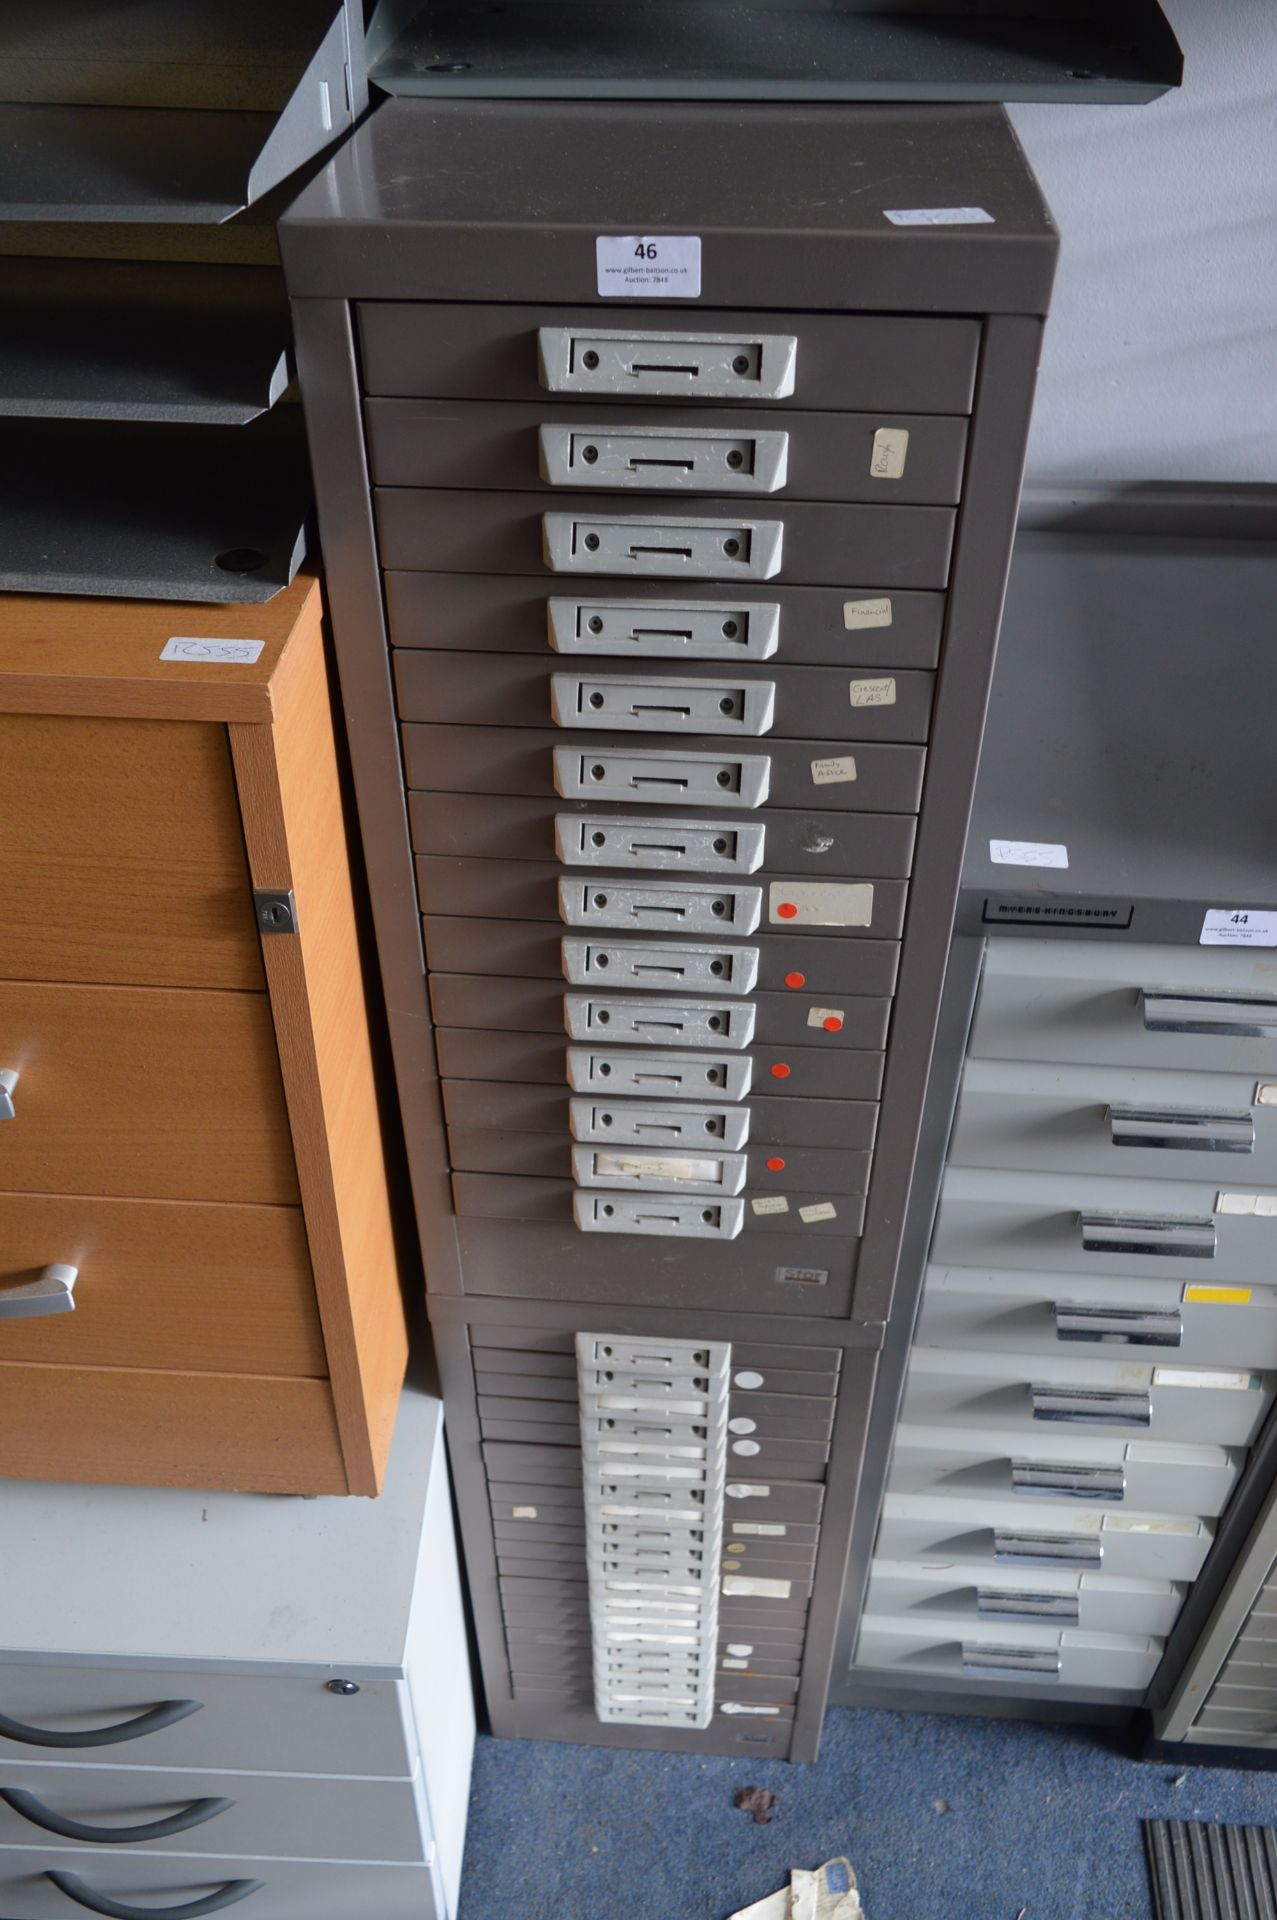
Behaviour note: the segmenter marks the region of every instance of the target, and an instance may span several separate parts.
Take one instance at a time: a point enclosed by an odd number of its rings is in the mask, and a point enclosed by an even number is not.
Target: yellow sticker
[[[1248,1287],[1227,1287],[1196,1285],[1189,1285],[1184,1288],[1183,1299],[1185,1303],[1214,1304],[1250,1304],[1253,1291]]]

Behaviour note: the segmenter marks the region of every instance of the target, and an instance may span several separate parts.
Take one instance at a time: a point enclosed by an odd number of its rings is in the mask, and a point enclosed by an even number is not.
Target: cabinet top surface
[[[594,236],[682,234],[703,236],[703,303],[783,305],[1042,312],[1049,292],[1056,240],[1051,218],[1006,116],[999,107],[875,107],[665,103],[394,100],[379,109],[300,196],[280,227],[292,291],[356,297],[595,299]],[[947,218],[899,225],[887,214],[924,210]],[[812,273],[795,288],[792,263],[808,255]],[[985,218],[954,221],[955,211],[974,209]]]
[[[301,629],[311,631],[320,613],[320,589],[315,575],[303,571],[292,584],[267,603],[220,605],[0,593],[0,712],[101,714],[127,717],[270,721],[273,689],[291,638]],[[238,643],[230,655],[225,642]]]
[[[402,1665],[430,1476],[442,1468],[440,1404],[436,1396],[409,1385],[402,1398],[384,1492],[379,1498],[261,1496],[237,1493],[14,1482],[0,1482],[0,1530],[6,1575],[0,1585],[0,1657],[253,1662],[392,1667]]]

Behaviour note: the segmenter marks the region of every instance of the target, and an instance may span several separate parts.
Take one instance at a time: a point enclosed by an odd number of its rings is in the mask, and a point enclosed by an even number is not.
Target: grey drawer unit
[[[281,222],[325,543],[336,648],[433,1321],[441,1349],[495,1730],[736,1754],[814,1756],[872,1375],[891,1303],[935,1028],[1055,246],[1053,228],[1003,114],[904,109],[910,169],[922,165],[930,204],[985,207],[992,219],[928,236],[848,201],[796,244],[791,177],[775,164],[769,111],[725,105],[391,102]],[[504,1351],[531,1357],[591,1329],[786,1353],[781,1395],[730,1434],[714,1709],[703,1725],[711,1634],[692,1656],[597,1638],[616,1593],[589,1576],[586,1530],[597,1507],[570,1396],[519,1385],[518,1368],[471,1365],[469,1345],[507,1320],[519,1329]],[[673,183],[702,209],[702,289],[644,288],[617,302],[599,271],[617,234],[666,228]],[[879,115],[803,108],[803,148],[831,179],[882,160]],[[570,204],[557,198],[562,141],[591,128],[599,161]],[[638,1654],[685,1682],[647,1715]],[[738,246],[733,170],[752,168],[748,269]],[[501,233],[501,279],[471,243]]]
[[[8,1555],[0,1614],[0,1905],[30,1920],[112,1900],[111,1912],[169,1910],[232,1889],[268,1915],[372,1913],[449,1920],[456,1914],[475,1724],[466,1634],[438,1398],[410,1387],[401,1402],[385,1488],[379,1501],[251,1502],[236,1494],[7,1484],[0,1492],[0,1528],[24,1549]],[[376,1565],[375,1591],[363,1574]]]

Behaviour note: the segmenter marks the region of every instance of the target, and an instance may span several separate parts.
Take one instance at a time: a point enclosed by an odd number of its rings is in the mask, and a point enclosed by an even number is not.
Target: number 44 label
[[[697,298],[701,291],[701,239],[697,236],[631,236],[599,236],[596,240],[597,291],[600,297],[623,297]]]
[[[1242,946],[1269,948],[1277,947],[1277,912],[1242,909],[1214,909],[1206,912],[1199,938],[1199,944],[1217,946]]]

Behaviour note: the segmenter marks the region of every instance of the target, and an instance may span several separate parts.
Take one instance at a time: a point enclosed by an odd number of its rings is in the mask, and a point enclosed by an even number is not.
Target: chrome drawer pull
[[[1134,1424],[1150,1426],[1152,1418],[1151,1395],[1147,1390],[1130,1390],[1057,1387],[1034,1384],[1030,1387],[1033,1419],[1044,1421],[1081,1424]]]
[[[77,1905],[113,1920],[197,1920],[201,1916],[222,1911],[261,1889],[265,1883],[257,1879],[237,1879],[226,1881],[215,1892],[179,1906],[151,1906],[139,1907],[119,1901],[90,1887],[79,1875],[59,1870],[48,1870],[44,1876]]]
[[[1051,1649],[1025,1649],[1010,1647],[976,1646],[963,1642],[962,1647],[963,1671],[972,1673],[995,1672],[1024,1672],[1058,1677],[1060,1670],[1060,1657],[1058,1651]]]
[[[114,1845],[155,1840],[182,1833],[203,1824],[233,1807],[234,1800],[218,1797],[198,1798],[169,1816],[141,1825],[110,1827],[89,1824],[57,1813],[33,1794],[23,1789],[0,1787],[0,1798],[17,1813],[37,1827],[65,1838],[96,1845]]]
[[[1216,1250],[1216,1227],[1212,1218],[1114,1213],[1084,1213],[1079,1217],[1083,1251],[1116,1254],[1158,1255],[1168,1257],[1214,1258]]]
[[[1183,1317],[1177,1308],[1161,1309],[1124,1308],[1060,1302],[1055,1304],[1056,1335],[1060,1341],[1112,1345],[1172,1347],[1177,1349],[1183,1341]]]
[[[1070,1566],[1083,1563],[1090,1567],[1101,1567],[1103,1557],[1103,1543],[1098,1535],[1022,1533],[994,1528],[994,1561],[1049,1566],[1063,1563]]]
[[[585,327],[576,328],[543,327],[538,330],[539,382],[547,391],[593,395],[679,397],[722,399],[778,399],[794,392],[797,336],[743,332],[736,334]]]
[[[1251,1154],[1255,1145],[1254,1119],[1249,1111],[1217,1111],[1111,1105],[1109,1110],[1112,1144],[1116,1147]]]
[[[1171,993],[1142,990],[1141,997],[1144,1026],[1147,1031],[1217,1035],[1223,1037],[1277,1037],[1277,997],[1231,997],[1201,993]]]
[[[21,1076],[13,1069],[0,1069],[0,1120],[11,1120],[17,1117],[13,1097]]]
[[[1126,1477],[1123,1467],[1059,1464],[1012,1460],[1010,1464],[1013,1492],[1034,1496],[1119,1502],[1125,1499]]]
[[[0,1291],[0,1320],[50,1316],[75,1311],[73,1292],[78,1276],[78,1268],[69,1265],[56,1263],[45,1267],[37,1280]]]
[[[34,1727],[0,1713],[0,1737],[25,1745],[59,1748],[88,1748],[114,1745],[141,1738],[167,1728],[201,1710],[203,1703],[192,1700],[168,1700],[160,1703],[131,1719],[109,1727],[87,1731],[57,1731]]]
[[[1076,1594],[1033,1593],[984,1588],[976,1588],[977,1615],[981,1618],[998,1618],[1002,1617],[1055,1620],[1065,1625],[1078,1626],[1080,1618],[1080,1607]]]

